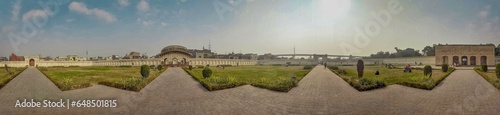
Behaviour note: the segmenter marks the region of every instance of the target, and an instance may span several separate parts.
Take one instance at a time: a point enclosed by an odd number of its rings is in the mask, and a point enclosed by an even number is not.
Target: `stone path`
[[[299,82],[299,86],[286,93],[272,91],[247,85],[229,89],[209,92],[189,75],[180,68],[170,68],[138,93],[99,85],[93,87],[62,92],[35,68],[29,68],[0,90],[0,113],[20,114],[49,113],[59,114],[63,113],[96,114],[496,114],[500,113],[500,92],[480,76],[472,70],[457,70],[432,91],[418,89],[397,85],[392,85],[385,88],[363,92],[359,92],[330,71],[318,65],[305,77]],[[47,99],[118,99],[119,108],[73,108],[69,109],[63,108],[14,108],[15,100],[24,98]]]

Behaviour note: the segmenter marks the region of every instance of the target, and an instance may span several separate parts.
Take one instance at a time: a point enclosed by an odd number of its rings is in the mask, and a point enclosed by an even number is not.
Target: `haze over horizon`
[[[430,0],[391,0],[369,1],[347,0],[189,0],[87,0],[83,1],[61,0],[54,5],[49,5],[51,9],[44,9],[44,4],[56,0],[46,0],[39,3],[26,0],[2,0],[0,4],[0,56],[8,57],[12,53],[19,55],[35,55],[40,54],[53,57],[71,55],[85,56],[85,52],[89,51],[89,57],[117,55],[122,56],[132,51],[140,52],[152,56],[158,54],[162,48],[171,45],[181,45],[191,49],[198,49],[207,48],[210,40],[212,50],[220,54],[235,52],[264,54],[265,53],[293,53],[293,48],[296,47],[296,53],[354,55],[362,55],[366,56],[381,51],[395,52],[394,47],[421,50],[426,46],[431,46],[435,44],[468,44],[493,43],[496,47],[500,42],[500,1],[492,0],[442,0],[438,1]]]

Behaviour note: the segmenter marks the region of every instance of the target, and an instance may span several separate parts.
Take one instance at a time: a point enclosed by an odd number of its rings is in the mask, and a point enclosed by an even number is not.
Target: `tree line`
[[[410,57],[429,56],[435,56],[435,47],[433,46],[427,46],[423,48],[422,51],[413,49],[413,48],[400,49],[397,47],[394,48],[396,52],[382,51],[376,52],[378,53],[372,54],[371,53],[370,58],[391,58],[406,57]],[[500,43],[495,49],[495,56],[500,56]]]

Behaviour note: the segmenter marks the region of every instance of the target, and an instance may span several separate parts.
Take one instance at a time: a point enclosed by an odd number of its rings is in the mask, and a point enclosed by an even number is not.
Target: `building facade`
[[[449,45],[437,44],[439,45],[435,45],[435,64],[436,66],[440,66],[444,64],[462,66],[472,66],[483,65],[494,66],[496,62],[495,57],[495,46],[492,44],[480,44],[476,45],[466,44],[453,44]]]

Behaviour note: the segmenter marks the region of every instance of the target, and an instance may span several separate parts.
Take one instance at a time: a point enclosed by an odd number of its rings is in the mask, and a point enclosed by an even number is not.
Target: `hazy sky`
[[[426,45],[441,43],[462,43],[466,44],[483,43],[500,44],[500,25],[499,20],[500,12],[500,1],[496,0],[321,0],[79,0],[75,1],[61,0],[43,0],[39,3],[31,0],[1,0],[0,5],[0,56],[7,56],[13,52],[19,55],[65,56],[72,54],[85,56],[85,51],[89,50],[89,56],[98,56],[123,55],[132,51],[137,51],[152,56],[158,54],[163,47],[176,44],[192,49],[208,48],[208,43],[210,39],[214,52],[221,54],[230,52],[255,53],[292,53],[295,45],[297,53],[338,54],[367,55],[381,51],[394,51],[394,47],[403,48],[411,47],[421,51]]]

